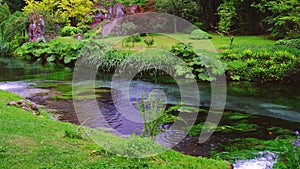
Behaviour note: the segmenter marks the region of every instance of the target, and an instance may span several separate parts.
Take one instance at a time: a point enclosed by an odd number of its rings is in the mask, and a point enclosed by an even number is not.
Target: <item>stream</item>
[[[185,137],[174,149],[185,154],[210,157],[211,148],[222,152],[221,144],[227,143],[237,137],[242,138],[246,138],[251,137],[270,140],[274,139],[280,133],[267,134],[270,127],[281,127],[295,130],[299,126],[300,120],[300,91],[297,85],[282,85],[274,84],[262,85],[243,82],[237,83],[229,83],[227,87],[227,96],[224,116],[219,125],[228,125],[233,122],[226,118],[230,112],[240,112],[252,115],[246,119],[250,122],[259,126],[257,130],[244,133],[225,133],[215,132],[205,144],[198,144],[198,137]],[[46,107],[52,113],[54,117],[62,121],[80,124],[76,116],[72,100],[51,99],[51,96],[58,95],[59,91],[49,88],[39,88],[35,86],[40,83],[57,83],[71,85],[72,73],[72,69],[57,65],[42,66],[38,64],[30,64],[11,58],[0,58],[0,89],[14,92],[20,95]],[[112,100],[111,91],[116,89],[111,88],[111,74],[101,74],[96,81],[97,93],[97,102],[106,122],[102,122],[95,117],[84,124],[92,128],[103,127],[110,127],[114,129],[119,133],[126,135],[137,133],[137,129],[142,129],[142,124],[133,122],[126,118],[117,112]],[[180,101],[180,91],[177,85],[173,83],[155,83],[148,79],[136,79],[131,81],[130,88],[130,100],[133,104],[141,98],[143,92],[147,96],[154,91],[163,91],[163,97],[166,97],[166,105],[177,105]],[[272,152],[259,152],[256,158],[249,160],[236,160],[232,168],[239,169],[249,168],[254,169],[263,169],[272,168],[278,156]],[[200,102],[200,107],[207,108],[210,106],[211,98],[211,87],[209,83],[204,83],[198,82]],[[205,120],[206,116],[202,116],[198,114],[198,122]],[[123,94],[116,92],[119,98]],[[116,91],[123,91],[120,88]]]

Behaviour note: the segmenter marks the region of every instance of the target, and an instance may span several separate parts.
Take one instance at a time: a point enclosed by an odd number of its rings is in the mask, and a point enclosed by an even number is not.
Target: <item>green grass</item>
[[[72,124],[49,120],[46,114],[42,113],[43,116],[35,116],[30,113],[16,107],[6,105],[9,101],[23,99],[14,94],[0,90],[0,134],[0,168],[87,168],[176,168],[203,168],[207,169],[224,168],[229,168],[227,162],[183,155],[172,150],[168,150],[162,154],[152,157],[138,159],[134,158],[129,158],[123,157],[113,154],[98,146],[82,133],[82,128]],[[110,140],[124,149],[130,149],[128,139],[122,139],[108,133],[97,131],[100,140]],[[132,139],[144,146],[146,151],[154,145],[141,144],[144,142],[139,138],[133,137]]]
[[[79,40],[75,38],[69,36],[67,37],[62,37],[60,36],[58,37],[54,40],[62,43],[65,43],[76,44]]]
[[[233,45],[242,45],[246,44],[257,45],[274,45],[276,41],[269,38],[271,37],[268,36],[234,36],[234,40]],[[230,37],[228,36],[221,36],[216,34],[212,34],[212,38],[211,41],[215,48],[218,49],[225,47],[229,47],[230,41]]]
[[[191,43],[195,51],[196,50],[206,50],[213,51],[216,49],[220,49],[224,48],[229,47],[230,41],[230,37],[228,36],[223,36],[216,34],[212,34],[212,39],[206,40],[195,40],[188,38],[191,36],[188,34],[179,33],[175,34],[154,34],[150,35],[153,36],[155,41],[153,46],[150,47],[157,48],[168,50],[171,49],[172,46],[179,42],[190,43]],[[247,45],[251,44],[256,45],[273,45],[276,41],[269,38],[271,37],[267,36],[234,36],[234,45]],[[145,43],[143,41],[143,36],[141,42],[136,42],[134,48],[128,47],[122,47],[122,37],[112,37],[114,38],[109,37],[111,38],[106,38],[105,37],[104,42],[117,48],[123,50],[131,50],[135,51],[138,50],[143,50],[147,47]]]

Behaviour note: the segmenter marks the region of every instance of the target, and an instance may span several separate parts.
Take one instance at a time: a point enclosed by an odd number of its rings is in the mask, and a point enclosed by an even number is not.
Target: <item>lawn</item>
[[[206,50],[213,51],[224,48],[224,47],[228,47],[230,43],[230,37],[228,36],[223,36],[216,34],[212,34],[212,39],[206,40],[194,40],[189,38],[189,34],[178,33],[176,34],[154,34],[150,35],[153,36],[155,41],[153,46],[150,47],[153,48],[158,48],[166,50],[172,49],[170,48],[178,42],[191,43],[195,51],[196,50]],[[241,45],[245,44],[245,45],[249,44],[256,45],[271,45],[275,43],[275,40],[270,39],[269,36],[264,36],[260,35],[262,36],[235,36],[234,39],[234,45]],[[105,37],[104,42],[117,48],[123,50],[131,50],[129,51],[143,50],[147,47],[145,43],[143,41],[144,37],[142,37],[142,41],[140,42],[136,42],[134,48],[131,48],[131,44],[130,42],[129,47],[122,47],[122,37],[114,37],[112,38],[106,38]]]
[[[40,116],[36,116],[29,112],[17,107],[5,105],[10,101],[23,99],[15,94],[0,90],[0,134],[0,168],[87,168],[203,168],[207,169],[226,168],[230,168],[227,162],[197,157],[186,156],[172,150],[168,150],[161,154],[156,156],[140,159],[124,157],[112,153],[98,146],[88,137],[82,132],[82,128],[72,124],[51,120],[45,112]],[[108,133],[96,130],[100,140],[117,140],[120,147],[126,150],[132,147],[126,138],[122,139]],[[135,142],[144,143],[140,138],[134,137]],[[146,151],[149,145],[144,145]]]

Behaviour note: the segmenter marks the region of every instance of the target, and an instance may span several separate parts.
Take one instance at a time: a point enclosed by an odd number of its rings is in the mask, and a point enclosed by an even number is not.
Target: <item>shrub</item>
[[[12,50],[11,44],[10,43],[3,41],[5,40],[0,40],[0,54],[1,56],[5,56],[10,55],[10,54]]]
[[[290,144],[284,148],[288,149],[287,150],[287,152],[286,152],[280,156],[279,162],[275,164],[274,168],[277,169],[289,169],[293,168],[297,169],[300,168],[300,138],[299,131],[296,131],[295,134],[296,136],[297,137],[290,140]]]
[[[287,46],[291,48],[296,48],[300,49],[300,39],[293,39],[289,40],[280,40],[276,41],[275,45],[283,45]]]
[[[15,54],[16,56],[21,58],[32,62],[39,61],[43,63],[50,62],[60,63],[67,64],[73,64],[76,60],[80,51],[84,44],[85,43],[81,41],[75,44],[63,43],[60,42],[56,40],[52,40],[51,42],[45,43],[32,42],[23,44],[22,46],[16,49]]]
[[[210,39],[212,38],[212,36],[206,32],[203,31],[199,29],[194,30],[191,34],[190,37],[190,38],[195,40]]]
[[[171,48],[170,52],[175,54],[176,56],[181,58],[185,60],[191,59],[196,57],[197,56],[193,49],[191,44],[189,43],[185,44],[187,43],[180,42],[178,43]]]
[[[103,71],[110,72],[114,71],[119,64],[123,61],[126,56],[127,58],[127,53],[123,53],[112,47],[107,46],[102,42],[98,40],[92,40],[87,43],[86,43],[82,49],[79,54],[80,59],[84,59],[84,63],[90,66],[94,66]]]
[[[228,67],[227,76],[233,80],[240,80],[260,82],[283,81],[287,82],[292,79],[297,80],[293,76],[300,72],[298,68],[300,52],[297,48],[290,48],[279,46],[234,46],[234,48],[230,50],[227,50],[222,53],[222,61],[227,63]]]
[[[193,25],[189,27],[184,30],[183,33],[187,34],[191,34],[194,30],[198,29],[198,27],[194,25]]]
[[[149,35],[148,33],[147,36],[144,40],[144,42],[148,47],[153,45],[154,43],[154,38]]]
[[[77,34],[82,34],[82,30],[78,28],[70,26],[65,26],[61,31],[61,36],[65,37],[66,36],[73,36]]]
[[[140,34],[134,34],[133,37],[134,38],[134,42],[141,42],[142,39],[141,38]],[[125,38],[125,42],[128,42],[126,43],[131,42],[132,42],[132,36],[129,36]]]

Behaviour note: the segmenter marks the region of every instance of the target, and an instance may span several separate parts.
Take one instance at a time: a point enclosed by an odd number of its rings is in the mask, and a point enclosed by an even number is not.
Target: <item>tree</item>
[[[252,5],[256,7],[264,13],[268,13],[269,15],[263,21],[270,25],[270,28],[268,29],[275,38],[299,38],[300,36],[300,1],[298,0],[261,0],[261,2]]]
[[[4,0],[2,1],[8,5],[11,12],[13,13],[17,11],[21,11],[22,9],[25,5],[25,4],[24,0]]]
[[[83,19],[87,12],[91,10],[93,3],[97,0],[44,0],[40,1],[34,0],[25,0],[26,4],[28,4],[24,7],[24,11],[28,13],[33,12],[42,12],[52,17],[55,22],[65,24],[71,24],[72,26],[76,26],[77,22],[82,19]]]
[[[4,41],[9,42],[10,42],[20,37],[25,36],[27,29],[28,21],[28,17],[26,14],[17,11],[13,14],[6,20],[1,23],[1,35]]]
[[[0,24],[4,21],[8,19],[11,14],[9,7],[7,4],[8,3],[4,3],[0,0]]]
[[[233,25],[233,20],[237,15],[233,0],[225,0],[223,4],[220,5],[218,9],[218,13],[220,16],[220,20],[218,26],[218,31],[220,31],[220,33],[225,34],[230,36],[230,46],[232,46],[234,38],[232,34],[232,30],[231,28]]]

